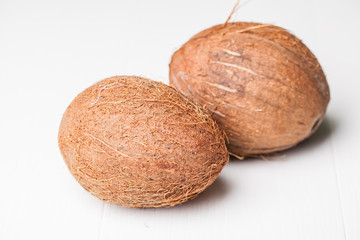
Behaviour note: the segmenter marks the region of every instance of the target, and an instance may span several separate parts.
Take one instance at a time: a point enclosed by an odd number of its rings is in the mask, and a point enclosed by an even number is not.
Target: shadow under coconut
[[[116,205],[108,204],[109,207],[116,211],[123,211],[121,212],[127,211],[147,214],[153,214],[156,212],[162,212],[162,213],[166,212],[170,214],[174,211],[186,211],[198,208],[205,205],[210,205],[215,202],[219,201],[226,196],[230,188],[229,185],[224,178],[220,176],[215,181],[215,182],[206,189],[195,198],[181,204],[176,205],[172,207],[148,208],[126,208]]]
[[[210,205],[214,203],[215,202],[220,201],[226,196],[230,189],[229,185],[224,177],[220,176],[219,176],[212,185],[211,185],[201,193],[195,198],[193,199],[173,207],[171,208],[180,208],[184,209],[199,208],[199,206],[204,205]]]
[[[337,122],[334,119],[329,116],[327,116],[319,127],[315,133],[308,138],[301,142],[296,146],[283,152],[286,154],[291,154],[295,152],[304,151],[309,151],[316,148],[320,145],[324,143],[326,139],[328,139],[336,130],[338,126]]]
[[[250,158],[246,158],[243,160],[239,160],[232,156],[230,160],[234,162],[238,161],[241,162],[246,161],[263,160],[278,161],[282,160],[286,160],[287,156],[301,152],[312,151],[310,150],[315,149],[320,145],[334,133],[338,127],[338,123],[335,119],[330,116],[326,116],[323,122],[315,132],[308,138],[301,142],[297,145],[289,149],[271,154],[268,154],[257,157]]]

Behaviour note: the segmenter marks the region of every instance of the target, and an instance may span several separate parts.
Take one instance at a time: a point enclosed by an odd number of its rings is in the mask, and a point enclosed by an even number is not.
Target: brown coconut
[[[58,143],[64,159],[73,176],[88,191],[102,200],[128,207],[153,207],[172,206],[186,201],[195,197],[207,187],[212,184],[228,161],[228,153],[226,149],[223,132],[218,127],[206,110],[173,88],[158,82],[134,76],[118,76],[106,79],[95,84],[79,94],[68,107],[62,119],[59,131]]]
[[[269,153],[290,148],[311,135],[319,126],[323,120],[330,97],[328,84],[319,62],[307,47],[296,37],[284,29],[270,24],[264,24],[244,22],[237,22],[214,26],[205,30],[194,36],[173,54],[170,65],[170,83],[182,92],[208,107],[212,112],[212,116],[226,133],[230,141],[228,148],[233,155],[248,155]]]

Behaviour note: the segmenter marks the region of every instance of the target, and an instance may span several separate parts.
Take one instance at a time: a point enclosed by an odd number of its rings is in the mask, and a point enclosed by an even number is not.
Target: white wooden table
[[[240,21],[255,21],[275,24],[289,29],[304,41],[318,58],[326,73],[331,90],[331,100],[325,122],[314,136],[293,149],[285,152],[285,158],[268,161],[261,160],[231,161],[214,184],[196,199],[177,207],[158,209],[128,209],[104,203],[83,190],[70,174],[63,161],[57,146],[57,133],[62,114],[75,95],[96,81],[115,75],[139,75],[168,83],[168,64],[172,53],[193,35],[203,29],[225,21],[234,4],[234,0],[195,0],[80,1],[0,0],[0,235],[0,239],[196,239],[339,240],[360,240],[360,93],[360,2],[355,0],[336,1],[254,0],[239,10],[234,19]]]

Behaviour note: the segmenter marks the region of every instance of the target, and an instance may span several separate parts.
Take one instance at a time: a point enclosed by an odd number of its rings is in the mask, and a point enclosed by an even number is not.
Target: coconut
[[[264,24],[245,22],[235,22],[215,26],[198,33],[173,54],[170,65],[170,83],[183,93],[195,99],[209,108],[213,117],[222,129],[226,132],[229,139],[228,148],[231,154],[238,156],[245,156],[270,153],[290,148],[311,135],[319,126],[323,120],[330,97],[328,84],[319,62],[309,49],[296,37],[284,29],[270,24]]]
[[[172,87],[151,80],[133,76],[119,76],[106,79],[95,84],[79,94],[71,103],[64,114],[59,129],[58,143],[63,157],[70,171],[77,181],[88,191],[102,200],[128,207],[153,207],[172,206],[186,201],[195,197],[206,188],[213,183],[229,159],[225,144],[224,135],[207,111],[202,106],[195,103]]]

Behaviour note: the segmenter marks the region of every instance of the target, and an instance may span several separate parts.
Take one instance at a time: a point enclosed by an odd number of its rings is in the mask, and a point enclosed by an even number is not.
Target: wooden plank
[[[296,239],[360,240],[360,163],[357,151],[360,147],[359,134],[360,111],[358,105],[360,83],[358,73],[360,35],[356,30],[360,28],[359,5],[354,1],[308,1],[264,0],[252,1],[235,15],[235,19],[274,23],[291,30],[308,44],[322,64],[329,80],[332,97],[326,121],[314,136],[294,149],[285,152],[286,158],[268,161],[261,160],[233,161],[226,166],[219,179],[207,190],[196,199],[177,207],[166,209],[128,209],[103,203],[82,189],[70,174],[61,158],[57,145],[57,129],[63,112],[75,95],[94,82],[108,76],[119,74],[144,75],[167,83],[167,65],[172,52],[194,34],[203,29],[225,20],[235,1],[194,1],[186,0],[179,2],[158,0],[150,1],[109,1],[107,5],[65,0],[54,5],[36,1],[5,1],[0,8],[0,103],[1,115],[0,122],[1,146],[0,179],[2,194],[0,198],[0,239],[132,239],[136,238],[153,239]]]
[[[143,237],[165,239],[274,239],[327,239],[334,240],[345,239],[343,225],[341,209],[329,140],[326,140],[328,129],[326,123],[314,137],[293,150],[286,152],[286,159],[266,161],[262,160],[232,161],[225,168],[217,182],[198,198],[181,206],[168,209],[127,209],[111,205],[106,205],[101,239],[117,239],[121,237],[130,238],[128,237],[139,238]]]
[[[341,204],[344,220],[346,239],[351,240],[356,240],[360,239],[360,158],[357,152],[360,148],[360,140],[359,142],[360,129],[359,125],[360,119],[360,113],[358,104],[360,100],[358,89],[360,89],[359,72],[360,52],[359,44],[360,40],[360,33],[354,29],[360,29],[359,5],[353,1],[345,1],[340,4],[336,1],[314,1],[315,8],[319,10],[319,14],[316,18],[317,23],[317,34],[318,42],[321,42],[318,47],[318,55],[325,68],[331,88],[332,99],[329,108],[328,114],[332,127],[331,142],[333,150],[335,169],[337,175]],[[334,14],[342,16],[334,19]]]

